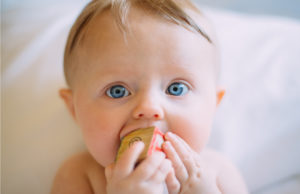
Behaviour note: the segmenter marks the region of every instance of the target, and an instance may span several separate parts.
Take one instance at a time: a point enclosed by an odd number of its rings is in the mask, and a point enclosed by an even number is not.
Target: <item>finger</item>
[[[155,152],[150,156],[148,157],[143,161],[139,164],[133,173],[132,176],[134,176],[134,178],[141,180],[147,180],[154,174],[165,158],[165,154],[162,152]]]
[[[179,193],[180,189],[180,184],[178,180],[176,178],[175,174],[174,169],[172,169],[167,176],[166,180],[166,184],[168,189],[168,193],[171,194],[175,194]]]
[[[163,149],[166,154],[168,159],[170,159],[173,165],[173,166],[175,173],[176,176],[180,183],[183,184],[188,178],[188,173],[182,161],[177,153],[174,148],[172,144],[168,141],[166,141],[163,145]]]
[[[159,183],[164,182],[168,174],[172,169],[172,165],[170,160],[166,159],[165,158],[159,167],[158,167],[156,171],[148,180],[149,181],[153,181],[157,183]]]
[[[189,145],[180,137],[174,133],[170,132],[166,132],[168,133],[165,136],[166,140],[168,140],[172,142],[172,141],[176,141],[176,142],[181,144],[183,147],[184,148],[188,151],[194,152],[193,151]]]
[[[166,135],[166,139],[170,141],[171,142],[179,157],[183,163],[188,173],[188,175],[190,175],[194,172],[197,167],[195,161],[195,153],[189,146],[185,141],[178,136],[173,133],[169,132]]]
[[[115,166],[114,175],[120,178],[123,178],[127,176],[132,172],[134,168],[138,158],[144,148],[144,143],[140,141],[138,142],[136,142],[126,150],[122,156],[120,157]]]

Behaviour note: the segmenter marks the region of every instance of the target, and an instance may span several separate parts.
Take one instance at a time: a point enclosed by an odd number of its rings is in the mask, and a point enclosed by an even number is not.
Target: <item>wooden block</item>
[[[121,145],[120,146],[116,157],[116,161],[119,159],[126,149],[128,149],[134,142],[139,141],[143,141],[145,145],[143,152],[140,155],[137,162],[139,163],[140,161],[144,159],[155,151],[162,151],[162,145],[164,141],[164,135],[158,128],[154,127],[150,127],[148,128],[144,128],[136,130],[123,137],[121,141]]]

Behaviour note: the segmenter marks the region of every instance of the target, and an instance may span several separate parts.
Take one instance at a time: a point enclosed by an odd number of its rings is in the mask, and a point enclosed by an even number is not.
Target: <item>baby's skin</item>
[[[247,193],[246,187],[238,171],[231,162],[217,152],[206,148],[215,111],[225,91],[217,85],[217,67],[216,46],[197,33],[155,15],[144,12],[137,7],[130,11],[128,19],[130,31],[125,37],[115,24],[111,13],[107,11],[100,14],[86,26],[84,39],[73,51],[73,60],[78,67],[72,80],[71,88],[61,89],[60,94],[74,119],[81,129],[88,151],[76,155],[67,160],[59,170],[54,181],[52,193],[57,194],[71,193],[76,194],[87,194],[91,193],[104,194],[163,194],[165,184],[169,194],[242,194]],[[139,155],[145,146],[142,142],[135,142],[115,163],[115,159],[120,143],[120,139],[133,130],[154,126],[163,131],[166,140],[163,144],[163,152],[155,152],[140,163],[135,167]],[[209,27],[208,22],[198,15],[197,22],[209,35],[212,31]]]

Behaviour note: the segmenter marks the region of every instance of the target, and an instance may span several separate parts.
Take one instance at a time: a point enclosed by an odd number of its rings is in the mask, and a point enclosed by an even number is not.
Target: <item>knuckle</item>
[[[185,162],[189,162],[193,160],[193,157],[189,154],[185,154],[183,157],[183,161]]]
[[[143,176],[147,176],[153,173],[153,169],[151,165],[147,165],[143,168],[142,172]]]
[[[180,187],[179,183],[175,183],[175,182],[170,186],[171,190],[176,192],[177,190],[177,193],[180,189]]]
[[[188,184],[189,189],[190,188],[194,188],[197,184],[198,183],[194,180],[196,179],[191,179]]]

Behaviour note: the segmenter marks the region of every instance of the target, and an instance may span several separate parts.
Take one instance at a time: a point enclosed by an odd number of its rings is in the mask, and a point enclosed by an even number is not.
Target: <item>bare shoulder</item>
[[[105,180],[104,171],[103,167],[98,164],[92,157],[88,152],[84,152],[75,155],[66,160],[61,166],[58,171],[56,175],[54,180],[52,189],[51,194],[64,194],[68,193],[79,194],[92,194],[96,193],[98,194],[105,193],[106,182]]]
[[[241,194],[246,194],[248,193],[246,185],[239,171],[236,167],[230,160],[220,153],[215,151],[211,149],[208,149],[204,150],[202,155],[207,162],[216,170],[218,187],[219,187],[223,194],[236,194],[234,193]]]

